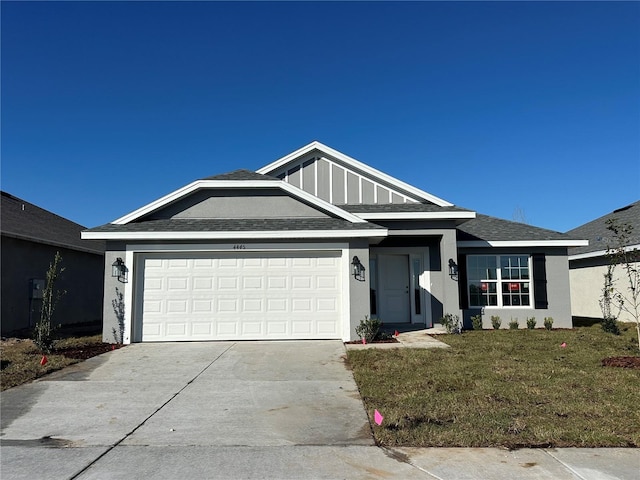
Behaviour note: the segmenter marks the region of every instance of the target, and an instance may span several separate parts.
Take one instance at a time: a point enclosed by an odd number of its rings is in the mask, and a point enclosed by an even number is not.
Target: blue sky
[[[319,2],[188,2],[1,2],[2,138],[1,189],[88,227],[104,224],[197,179],[241,168],[256,169],[316,139],[378,169],[462,207],[506,219],[523,216],[533,225],[565,231],[640,199],[640,2]]]

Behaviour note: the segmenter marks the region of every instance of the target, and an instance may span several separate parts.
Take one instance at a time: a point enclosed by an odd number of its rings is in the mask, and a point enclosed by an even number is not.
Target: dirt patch
[[[26,339],[13,337],[5,338],[7,337],[2,337],[0,341],[0,347],[6,347],[11,346],[22,343],[29,342],[30,344],[31,340],[30,339]]]
[[[87,346],[56,349],[54,353],[62,355],[69,358],[84,360],[122,347],[121,345],[109,344],[97,344]]]
[[[603,366],[614,367],[629,368],[640,369],[640,357],[626,356],[619,357],[611,357],[603,359],[601,362]]]

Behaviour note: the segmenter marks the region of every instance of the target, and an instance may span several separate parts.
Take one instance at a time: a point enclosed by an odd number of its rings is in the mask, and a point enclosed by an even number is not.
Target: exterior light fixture
[[[355,279],[360,281],[364,281],[364,273],[366,269],[357,256],[354,256],[352,262],[351,261],[352,269],[352,273]]]
[[[117,277],[119,281],[123,283],[127,283],[128,279],[128,270],[122,258],[118,257],[112,265],[112,277]]]
[[[455,280],[458,278],[458,266],[453,259],[450,258],[448,261],[449,273],[450,277]]]

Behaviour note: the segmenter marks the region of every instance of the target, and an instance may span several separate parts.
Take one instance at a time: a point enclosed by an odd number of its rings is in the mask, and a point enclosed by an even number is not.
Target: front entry
[[[379,300],[379,318],[385,323],[409,323],[411,319],[410,309],[411,305],[410,298],[409,255],[378,255]]]

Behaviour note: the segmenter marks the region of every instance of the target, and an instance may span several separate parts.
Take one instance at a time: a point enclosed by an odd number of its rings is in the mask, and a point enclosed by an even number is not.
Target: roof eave
[[[484,240],[458,241],[457,246],[461,248],[484,247],[571,247],[588,246],[588,240],[575,240],[571,239],[569,240]]]
[[[244,239],[281,239],[302,238],[306,239],[321,238],[372,238],[388,236],[388,229],[354,229],[352,230],[287,230],[265,231],[221,231],[153,232],[96,232],[88,231],[82,232],[82,238],[89,240],[215,240]]]
[[[44,239],[6,232],[2,232],[1,235],[7,237],[30,242],[62,248],[87,253],[99,255],[104,255],[104,251],[99,249],[93,249],[89,247],[83,247],[62,242],[57,242]],[[84,239],[82,235],[80,239]]]
[[[446,211],[442,212],[381,212],[377,213],[369,212],[351,212],[365,220],[457,220],[464,219],[468,220],[476,218],[476,213],[471,211],[467,212],[455,212]]]
[[[600,251],[586,252],[581,254],[569,255],[569,261],[576,260],[603,257],[607,255],[607,250],[598,250]],[[640,249],[640,244],[635,245],[625,246],[625,251],[630,251]]]
[[[352,223],[366,223],[366,221],[357,216],[281,180],[197,180],[130,213],[111,222],[112,224],[123,225],[127,224],[164,207],[200,189],[215,188],[223,189],[242,188],[270,189],[278,188],[288,193],[294,197],[307,202],[319,209],[337,216]]]

